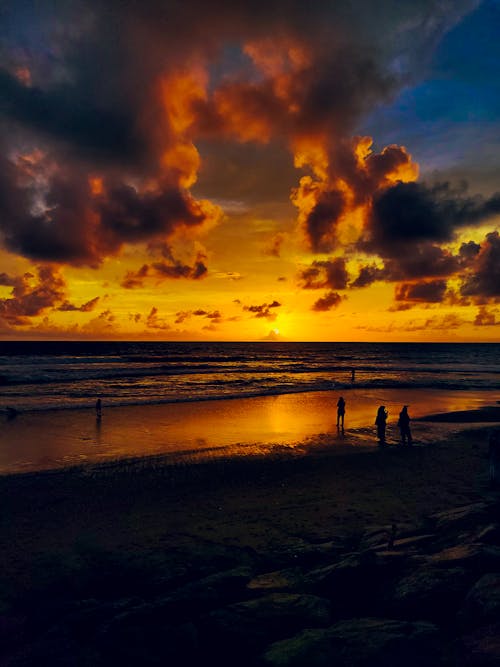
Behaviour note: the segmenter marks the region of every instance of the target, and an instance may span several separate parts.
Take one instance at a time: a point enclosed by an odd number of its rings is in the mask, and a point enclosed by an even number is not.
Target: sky
[[[500,89],[498,80],[500,0],[346,0],[307,2],[303,0],[219,0],[216,6],[204,0],[4,0],[0,2],[0,339],[278,341],[500,341]]]

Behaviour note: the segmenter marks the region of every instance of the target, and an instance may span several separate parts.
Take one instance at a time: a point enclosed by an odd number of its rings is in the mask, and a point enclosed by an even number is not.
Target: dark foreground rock
[[[306,630],[292,638],[273,644],[264,655],[264,664],[270,667],[319,667],[372,667],[376,666],[395,667],[402,665],[419,667],[425,665],[432,667],[440,664],[439,630],[430,623],[424,622],[411,623],[388,619],[372,618],[361,618],[340,622],[323,630]]]
[[[459,620],[463,628],[468,628],[487,625],[500,619],[500,570],[499,573],[485,575],[478,580],[469,592],[465,599],[458,616]]]
[[[164,560],[143,568],[115,554],[87,556],[81,570],[70,569],[71,578],[47,577],[45,589],[39,581],[27,598],[0,602],[0,664],[4,667],[27,667],[42,665],[66,667],[151,666],[186,667],[217,663],[218,667],[400,667],[488,667],[500,664],[500,502],[497,497],[423,519],[420,526],[367,527],[356,537],[349,535],[344,544],[327,532],[306,547],[303,536],[297,546],[264,554],[180,537],[175,548],[165,552]]]

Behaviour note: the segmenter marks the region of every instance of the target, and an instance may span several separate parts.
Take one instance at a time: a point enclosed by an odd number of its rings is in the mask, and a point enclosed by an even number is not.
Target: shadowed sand
[[[231,569],[252,562],[256,572],[270,572],[284,562],[289,568],[302,553],[312,553],[325,544],[345,554],[368,533],[394,525],[399,535],[426,524],[426,517],[434,513],[483,500],[488,494],[488,436],[493,424],[436,423],[415,421],[416,446],[398,446],[393,429],[386,447],[373,446],[373,428],[365,424],[355,428],[344,438],[334,430],[313,433],[297,445],[247,449],[251,455],[239,456],[230,448],[221,448],[226,454],[201,459],[175,458],[165,453],[95,462],[69,468],[0,476],[0,543],[0,637],[6,647],[0,662],[17,667],[29,664],[65,664],[70,654],[78,665],[143,664],[132,659],[122,662],[130,647],[152,659],[144,664],[157,664],[156,651],[165,649],[163,608],[175,599],[203,625],[198,607],[214,595],[210,586],[198,584],[207,575],[224,576]],[[159,642],[151,647],[143,641],[155,620],[160,623]],[[484,411],[459,412],[461,422],[484,418]],[[112,644],[113,631],[125,618],[126,631]],[[200,664],[186,660],[181,638],[181,660],[167,664]],[[132,626],[128,627],[123,608],[131,613]],[[223,647],[213,655],[226,654]]]
[[[489,426],[466,430],[445,424],[434,434],[432,443],[403,447],[337,450],[333,445],[336,435],[321,434],[303,443],[300,449],[277,449],[271,454],[242,457],[220,457],[195,464],[173,463],[163,456],[130,459],[46,472],[0,477],[2,508],[0,530],[3,546],[0,552],[0,599],[40,584],[55,567],[56,577],[61,562],[77,570],[83,549],[124,554],[144,560],[166,557],[187,541],[216,543],[241,548],[270,549],[296,545],[307,535],[312,540],[362,531],[368,525],[417,522],[426,514],[478,500],[487,488],[487,443]],[[417,437],[428,425],[416,423]],[[473,422],[473,412],[466,415]]]

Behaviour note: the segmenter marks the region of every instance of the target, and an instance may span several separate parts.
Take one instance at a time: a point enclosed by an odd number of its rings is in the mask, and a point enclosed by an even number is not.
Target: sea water
[[[137,405],[272,395],[349,388],[412,388],[450,390],[500,390],[500,344],[340,343],[262,343],[26,342],[1,342],[0,347],[0,403],[21,411],[88,408],[99,396],[107,406]]]

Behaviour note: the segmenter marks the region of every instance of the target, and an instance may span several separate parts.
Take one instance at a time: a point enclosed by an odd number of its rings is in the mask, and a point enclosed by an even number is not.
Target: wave
[[[320,391],[345,391],[349,388],[364,389],[386,389],[500,390],[500,345],[342,344],[316,344],[214,343],[152,344],[132,343],[44,344],[0,346],[0,386],[3,404],[24,410],[89,409],[98,395],[107,406],[156,404],[227,399]],[[355,369],[355,381],[350,373]]]
[[[394,380],[375,378],[368,382],[345,383],[341,382],[322,381],[300,386],[295,384],[284,384],[267,387],[245,386],[241,382],[239,387],[232,386],[231,388],[224,384],[205,387],[203,392],[199,391],[181,394],[173,394],[166,396],[148,396],[135,392],[133,396],[124,396],[108,395],[104,392],[97,395],[102,397],[105,408],[175,404],[193,402],[218,401],[302,393],[330,391],[338,393],[350,389],[362,390],[381,389],[413,389],[454,391],[479,390],[490,390],[499,388],[477,383],[452,382],[448,380],[429,382]],[[38,398],[34,403],[19,393],[9,396],[14,400],[10,405],[20,412],[41,412],[58,410],[92,410],[94,406],[93,397],[84,392],[75,392],[63,397],[57,394]]]
[[[335,381],[335,375],[350,374],[354,370],[358,378],[361,373],[371,375],[380,373],[380,364],[349,366],[343,366],[318,363],[308,364],[296,362],[292,365],[282,362],[267,365],[255,364],[241,365],[237,366],[221,364],[190,363],[185,365],[168,365],[158,364],[148,367],[131,368],[130,365],[118,367],[112,365],[105,368],[97,368],[91,364],[74,368],[61,366],[56,368],[27,368],[4,370],[0,377],[0,386],[56,384],[54,383],[69,383],[81,381],[99,381],[122,380],[152,377],[156,378],[172,376],[207,375],[242,375],[263,376],[284,373],[292,375],[307,374],[332,374],[331,381]],[[420,375],[445,374],[452,377],[460,375],[491,376],[500,376],[500,368],[491,367],[480,369],[472,365],[465,365],[459,368],[453,367],[449,368],[435,365],[422,366],[408,365],[388,365],[385,369],[385,374],[397,373],[409,375],[414,374]]]

